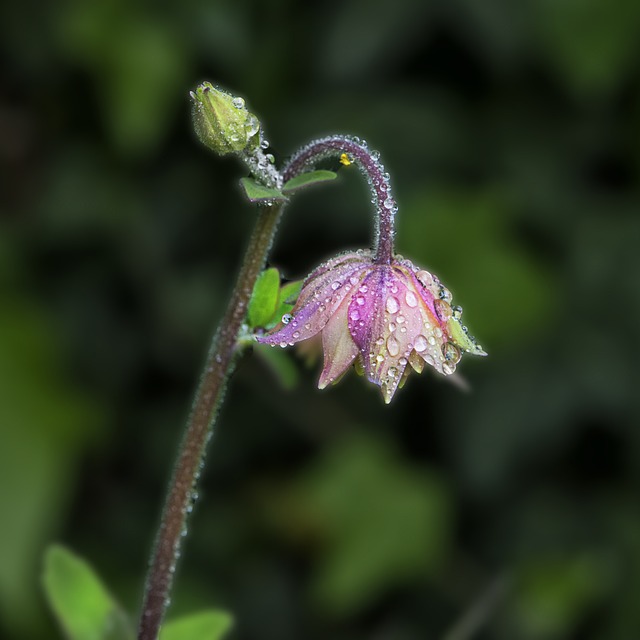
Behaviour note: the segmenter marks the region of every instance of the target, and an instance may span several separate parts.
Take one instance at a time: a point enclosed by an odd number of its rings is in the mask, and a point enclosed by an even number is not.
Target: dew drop
[[[240,97],[235,97],[232,101],[232,103],[235,108],[240,109],[244,108],[245,104],[244,98]]]
[[[397,318],[397,320],[398,324],[402,324],[405,323],[406,318],[402,315],[399,315]]]
[[[432,335],[428,337],[428,343],[433,346],[436,344],[436,340],[434,336]]]
[[[416,352],[421,353],[425,351],[427,349],[428,345],[426,338],[422,335],[418,335],[415,340],[414,349],[415,347]]]
[[[434,307],[437,315],[440,320],[444,322],[448,321],[452,315],[452,310],[449,304],[443,299],[438,299],[434,301]]]
[[[395,323],[391,322],[388,326],[389,331],[391,332],[395,331],[397,326]]]
[[[406,304],[410,307],[415,307],[418,305],[418,301],[416,295],[411,291],[407,291],[405,296]]]
[[[281,319],[282,323],[285,324],[289,324],[293,318],[294,317],[290,314],[284,314]]]
[[[260,125],[258,119],[252,114],[250,114],[245,123],[245,130],[248,136],[248,137],[252,137],[260,130]]]
[[[399,362],[400,365],[404,367],[405,366],[409,363],[408,362],[407,358],[403,357],[404,358],[400,358],[398,362]]]
[[[396,367],[390,367],[388,371],[388,376],[391,378],[395,378],[398,372]]]
[[[378,363],[380,363],[384,361],[384,357],[380,354],[375,357],[377,358],[375,358]]]
[[[394,206],[395,203],[391,197],[387,197],[384,202],[384,206],[387,210],[391,210]]]
[[[365,298],[362,296],[357,296],[356,299],[356,303],[361,306],[363,306],[365,303]]]
[[[292,336],[294,339],[298,339],[300,337],[300,333],[299,331],[295,331],[292,335]]]
[[[350,311],[349,316],[352,319],[350,320],[356,321],[360,319],[360,314],[358,310],[356,309],[354,309]]]
[[[442,350],[445,361],[451,365],[455,365],[459,361],[461,357],[461,352],[452,342],[448,342],[443,345]]]
[[[424,287],[430,287],[433,283],[433,278],[431,274],[424,270],[422,270],[415,273],[418,280]]]
[[[394,357],[398,355],[400,349],[399,344],[397,339],[392,335],[387,340],[386,345],[390,356]]]
[[[350,279],[350,282],[352,285],[356,285],[358,282],[358,278],[354,276],[353,275]]]
[[[461,306],[456,305],[452,307],[452,314],[455,319],[460,319],[462,314],[463,310]]]
[[[452,302],[452,295],[450,291],[443,286],[441,286],[440,291],[440,298],[448,303]]]
[[[443,373],[447,375],[449,375],[453,374],[455,370],[455,366],[452,366],[448,363],[444,363],[442,367]]]
[[[367,293],[368,289],[367,285],[362,285],[359,289],[360,292],[364,294],[365,293]]]
[[[341,287],[342,285],[340,282],[336,281],[332,283],[331,288],[331,289],[335,291]]]
[[[286,348],[288,346],[286,342],[281,342],[279,346],[282,348]]]
[[[269,141],[265,139],[263,139],[260,144],[260,147],[264,150],[268,149],[270,145]]]
[[[384,343],[384,339],[382,338],[378,338],[375,343],[378,346],[382,346]]]
[[[398,300],[394,296],[389,296],[386,301],[386,310],[391,314],[397,313],[400,307]]]

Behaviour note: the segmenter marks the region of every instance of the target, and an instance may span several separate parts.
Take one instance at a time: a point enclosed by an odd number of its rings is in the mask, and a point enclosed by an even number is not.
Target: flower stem
[[[391,192],[389,175],[379,161],[379,152],[369,150],[366,143],[358,139],[340,135],[334,135],[314,141],[303,147],[289,160],[282,172],[285,182],[298,175],[313,168],[317,163],[329,157],[339,156],[343,164],[357,164],[367,179],[372,195],[372,199],[376,209],[376,229],[374,241],[374,262],[381,264],[391,264],[394,252],[394,218],[397,211],[397,206]]]
[[[216,418],[228,380],[233,370],[237,353],[238,337],[245,319],[248,304],[257,278],[264,266],[282,210],[282,205],[259,208],[258,219],[250,240],[239,275],[225,314],[213,338],[188,420],[164,508],[147,578],[138,632],[138,640],[156,640],[169,602],[169,596],[187,522],[195,496],[195,488],[205,456],[207,443],[213,432]]]

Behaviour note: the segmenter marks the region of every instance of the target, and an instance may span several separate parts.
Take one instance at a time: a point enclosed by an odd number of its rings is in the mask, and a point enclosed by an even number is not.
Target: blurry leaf
[[[449,497],[440,480],[424,470],[413,469],[402,460],[388,443],[364,435],[336,442],[298,484],[298,512],[289,513],[295,528],[297,519],[316,522],[324,539],[324,549],[318,563],[314,584],[314,592],[317,599],[327,610],[338,615],[348,614],[369,603],[387,589],[419,576],[432,574],[438,570],[447,557],[452,522]]]
[[[20,637],[30,637],[32,630],[28,625],[38,625],[38,610],[37,587],[33,578],[44,542],[65,515],[67,501],[72,490],[78,452],[103,424],[106,409],[92,405],[67,379],[58,354],[60,337],[51,328],[40,306],[13,292],[14,283],[2,281],[0,298],[0,386],[2,398],[0,405],[0,513],[4,514],[0,534],[0,611],[4,627],[12,630]],[[6,259],[10,253],[0,240],[0,253]],[[5,276],[12,270],[19,272],[19,266],[15,265],[0,275]]]
[[[285,201],[286,197],[281,192],[276,189],[266,187],[260,184],[253,179],[245,177],[240,182],[247,197],[252,202],[258,203],[263,201],[272,202]]]
[[[278,270],[274,268],[270,268],[263,271],[257,279],[248,307],[248,319],[250,327],[264,327],[272,318],[277,308],[279,295],[280,278]]]
[[[469,325],[481,345],[491,354],[493,344],[520,342],[552,319],[557,298],[556,286],[541,263],[534,260],[520,244],[512,228],[513,222],[506,202],[498,196],[487,192],[467,193],[443,189],[431,191],[428,195],[418,196],[405,207],[397,244],[399,250],[428,271],[432,270],[453,293],[453,303],[464,308],[462,322]]]
[[[516,637],[534,640],[558,640],[572,636],[576,626],[592,604],[603,595],[608,583],[606,565],[594,555],[579,555],[553,559],[536,558],[532,560],[531,565],[522,568],[515,606],[513,610]]]
[[[281,349],[262,344],[256,344],[253,351],[262,358],[277,377],[283,388],[287,389],[291,389],[295,387],[299,378],[299,373],[290,355]]]
[[[282,189],[283,193],[287,194],[308,186],[328,181],[334,180],[337,176],[336,172],[325,170],[319,170],[315,171],[310,171],[297,176],[291,179],[285,183]]]
[[[228,613],[221,611],[204,611],[197,613],[182,617],[176,620],[169,621],[163,626],[159,636],[159,640],[221,640],[231,627],[233,622],[232,618]]]
[[[72,2],[67,4],[57,17],[61,49],[78,65],[86,68],[95,82],[95,87],[104,119],[114,142],[122,152],[134,154],[146,153],[155,149],[166,132],[169,120],[182,101],[186,105],[186,89],[181,84],[186,72],[189,40],[180,38],[174,26],[164,21],[158,11],[147,14],[136,5],[117,0],[113,2],[99,3]]]
[[[577,91],[595,92],[613,90],[625,76],[634,71],[638,50],[638,32],[640,28],[640,3],[630,0],[610,0],[606,2],[599,0],[539,0],[532,3],[541,43],[551,62]]]
[[[112,598],[88,564],[61,546],[52,546],[46,551],[43,581],[48,601],[66,635],[69,640],[133,640],[134,633],[125,614]]]

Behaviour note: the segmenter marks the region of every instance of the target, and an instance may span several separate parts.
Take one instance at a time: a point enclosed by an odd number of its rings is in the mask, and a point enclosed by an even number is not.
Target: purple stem
[[[303,147],[291,157],[281,173],[285,182],[296,176],[312,169],[319,162],[330,157],[341,157],[341,161],[348,163],[354,162],[365,175],[371,190],[376,211],[376,229],[374,241],[374,261],[379,264],[390,264],[393,258],[394,248],[394,218],[397,211],[397,206],[391,192],[389,176],[380,162],[378,152],[369,150],[366,142],[348,136],[334,135],[314,141]],[[341,154],[347,154],[343,159]]]

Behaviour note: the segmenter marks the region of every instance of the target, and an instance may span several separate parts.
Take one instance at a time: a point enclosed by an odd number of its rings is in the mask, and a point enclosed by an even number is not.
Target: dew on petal
[[[383,356],[380,354],[376,356],[376,360],[378,363],[382,363],[384,360],[384,356]]]
[[[416,352],[420,353],[425,351],[426,350],[428,346],[427,339],[422,335],[418,335],[415,340],[414,349],[415,347]]]
[[[282,323],[285,324],[289,324],[293,318],[294,317],[290,314],[284,314],[281,319]]]
[[[352,309],[349,314],[350,319],[354,321],[356,321],[360,319],[360,314],[358,310],[356,309]]]
[[[362,296],[357,296],[356,299],[356,303],[361,306],[365,304],[365,298]]]
[[[341,287],[343,285],[338,281],[336,281],[331,284],[331,289],[335,291]]]
[[[461,357],[461,352],[452,342],[448,342],[443,345],[442,350],[445,361],[450,365],[454,365],[458,363]]]
[[[449,303],[452,301],[452,295],[450,291],[443,286],[441,286],[440,289],[440,298],[445,301]]]
[[[396,377],[398,372],[397,368],[393,367],[390,367],[387,373],[390,378],[394,378]]]
[[[415,274],[419,282],[426,288],[433,284],[433,276],[428,272],[424,270],[420,270]]]
[[[418,301],[416,295],[411,291],[407,291],[405,296],[406,304],[410,307],[415,307],[418,305]]]
[[[363,284],[359,289],[360,292],[363,293],[367,293],[368,289],[367,285],[365,285]]]
[[[393,314],[397,313],[400,307],[399,302],[394,296],[389,296],[386,301],[386,309],[388,313]]]
[[[292,335],[292,336],[294,339],[298,339],[300,337],[300,333],[299,331],[295,331]]]
[[[394,357],[398,355],[400,348],[398,340],[392,335],[387,340],[386,345],[390,356]]]
[[[433,346],[434,345],[436,344],[436,340],[434,336],[432,335],[431,334],[428,338],[428,343]]]
[[[460,319],[463,311],[462,307],[458,305],[456,305],[452,307],[452,314],[455,319]]]
[[[394,322],[390,322],[388,326],[389,332],[393,332],[396,330],[397,326]]]
[[[452,315],[452,310],[449,304],[443,299],[439,299],[434,301],[434,306],[436,313],[438,317],[442,322],[446,322]]]

